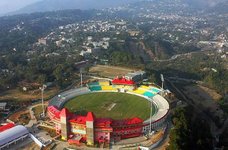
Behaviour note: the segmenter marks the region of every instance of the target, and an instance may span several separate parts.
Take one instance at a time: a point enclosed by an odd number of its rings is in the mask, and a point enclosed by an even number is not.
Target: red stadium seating
[[[124,77],[120,78],[116,77],[118,78],[116,78],[112,80],[112,84],[116,84],[127,85],[135,85],[135,82],[132,80],[128,80],[125,78]]]

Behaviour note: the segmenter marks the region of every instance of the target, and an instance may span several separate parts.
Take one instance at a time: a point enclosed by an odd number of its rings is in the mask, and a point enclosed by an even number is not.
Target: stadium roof
[[[25,127],[21,125],[18,125],[14,127],[4,131],[0,133],[0,146],[5,145],[5,144],[13,141],[23,136],[24,135],[29,133],[29,131]]]
[[[135,117],[136,118],[132,118],[123,120],[116,120],[112,122],[112,126],[121,126],[137,124],[143,123],[143,120],[139,118]]]
[[[63,108],[60,113],[60,117],[67,117],[69,113],[68,109],[67,108]]]
[[[74,119],[69,120],[69,122],[81,124],[85,124],[86,122],[86,116],[76,116],[74,117],[72,118]]]
[[[111,124],[113,120],[110,118],[96,118],[95,122],[95,126],[98,127],[103,127],[110,126],[110,124]]]
[[[95,118],[92,112],[88,112],[86,117],[86,121],[94,121],[94,117]]]
[[[125,75],[125,76],[129,77],[133,77],[139,75],[143,75],[147,72],[143,71],[135,71],[137,72],[132,72]]]
[[[133,85],[136,83],[132,80],[128,80],[125,78],[124,77],[120,78],[116,77],[118,78],[113,79],[112,82],[114,84],[128,85]]]
[[[12,123],[8,123],[8,124],[1,126],[0,127],[0,132],[2,132],[11,128],[15,126],[16,125]]]

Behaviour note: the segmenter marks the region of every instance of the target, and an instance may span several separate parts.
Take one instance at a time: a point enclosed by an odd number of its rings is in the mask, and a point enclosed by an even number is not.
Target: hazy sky
[[[40,1],[41,0],[0,0],[0,14],[3,14],[14,11],[27,5],[35,2]]]

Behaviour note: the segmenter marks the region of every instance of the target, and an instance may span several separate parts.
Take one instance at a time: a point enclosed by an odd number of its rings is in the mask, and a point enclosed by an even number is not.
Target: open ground
[[[23,92],[18,89],[11,89],[13,90],[9,90],[1,93],[0,96],[0,101],[16,100],[19,101],[27,101],[35,99],[41,99],[41,92],[38,88],[38,90],[34,90],[26,92]],[[50,98],[52,96],[56,95],[56,93],[58,93],[59,88],[52,88],[45,90],[44,97],[44,99]]]
[[[122,76],[127,74],[127,73],[135,71],[135,69],[131,69],[122,67],[111,66],[103,65],[97,65],[93,67],[90,67],[92,68],[88,71],[91,73],[95,73],[100,76],[106,77],[113,78],[117,76]]]

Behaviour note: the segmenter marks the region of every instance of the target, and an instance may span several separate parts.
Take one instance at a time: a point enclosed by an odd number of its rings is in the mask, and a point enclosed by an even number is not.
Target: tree
[[[47,78],[48,77],[44,74],[42,74],[38,76],[37,80],[40,84],[44,84],[46,82]]]
[[[58,65],[54,71],[53,74],[56,80],[58,85],[61,87],[63,83],[63,77],[64,69],[63,65]]]
[[[196,114],[193,114],[194,110],[190,106],[186,108],[177,108],[174,112],[173,116],[172,117],[172,122],[174,126],[170,133],[169,138],[170,136],[170,144],[167,149],[170,150],[193,150],[191,149],[198,150],[203,150],[201,149],[209,150],[213,148],[212,145],[212,138],[210,132],[210,128],[208,124],[199,116],[195,117]]]

